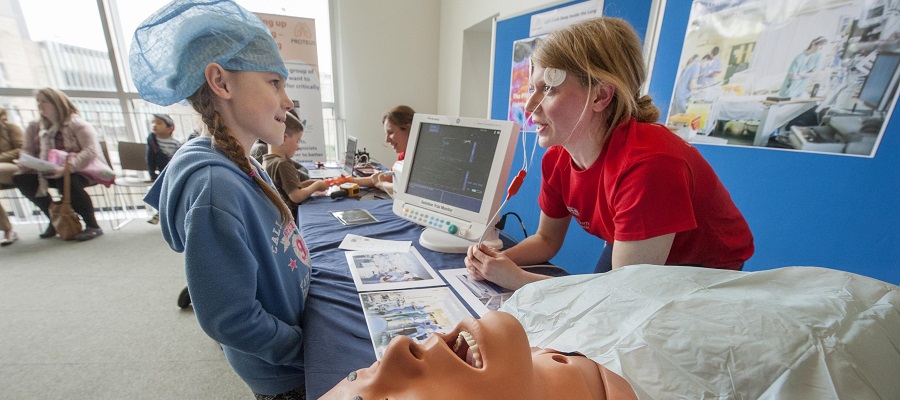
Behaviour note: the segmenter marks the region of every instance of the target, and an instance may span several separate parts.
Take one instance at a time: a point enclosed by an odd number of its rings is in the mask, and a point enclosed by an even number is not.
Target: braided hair
[[[208,83],[204,83],[196,92],[186,99],[199,114],[212,137],[213,146],[217,147],[246,174],[250,175],[253,179],[279,211],[282,220],[285,224],[293,219],[291,211],[278,193],[257,174],[252,168],[243,146],[230,134],[219,113],[214,107],[212,91]]]

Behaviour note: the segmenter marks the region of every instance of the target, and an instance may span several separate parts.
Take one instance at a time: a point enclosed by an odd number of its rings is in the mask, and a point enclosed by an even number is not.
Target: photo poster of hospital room
[[[524,132],[535,132],[535,125],[528,120],[525,110],[525,105],[528,99],[531,94],[529,90],[530,72],[530,58],[535,48],[546,35],[539,36],[518,40],[513,43],[513,58],[511,66],[510,98],[508,114],[508,119],[517,123]]]
[[[874,157],[896,101],[900,56],[900,0],[694,0],[692,5],[670,109],[667,115],[667,126],[689,142],[785,149],[797,151]]]
[[[446,333],[452,331],[458,323],[471,314],[447,286],[431,288],[359,293],[359,295],[377,359],[381,359],[387,346],[394,337],[406,336],[418,343],[424,342],[432,333]]]
[[[345,253],[349,267],[358,291],[385,290],[406,288],[445,285],[441,279],[415,248],[411,248],[406,252],[384,252],[362,251],[349,251]]]

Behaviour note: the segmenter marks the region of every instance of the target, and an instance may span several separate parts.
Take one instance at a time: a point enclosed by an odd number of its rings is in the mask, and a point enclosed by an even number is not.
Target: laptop
[[[317,168],[309,169],[309,175],[310,179],[327,179],[336,178],[342,176],[354,176],[354,168],[356,164],[357,138],[348,135],[347,140],[344,164],[339,168]]]

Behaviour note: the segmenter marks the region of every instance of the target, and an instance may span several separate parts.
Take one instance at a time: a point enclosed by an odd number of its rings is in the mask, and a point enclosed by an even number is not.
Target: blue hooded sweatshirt
[[[212,338],[220,343],[231,366],[254,392],[267,395],[279,394],[304,385],[301,320],[310,279],[310,259],[307,247],[293,221],[286,224],[281,221],[279,212],[256,183],[222,152],[211,147],[211,137],[202,137],[181,147],[153,185],[144,200],[159,211],[163,236],[173,250],[184,253],[186,276],[194,310],[200,326]],[[271,185],[271,179],[256,162],[251,160],[261,177]]]

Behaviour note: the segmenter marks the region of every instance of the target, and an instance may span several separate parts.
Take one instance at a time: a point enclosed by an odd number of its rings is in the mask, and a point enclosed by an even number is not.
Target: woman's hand
[[[464,261],[467,269],[472,278],[476,280],[487,280],[492,282],[505,288],[515,290],[535,279],[529,279],[529,274],[523,270],[511,260],[502,253],[485,245],[476,245],[470,246],[467,251],[467,255]]]
[[[54,179],[62,177],[65,171],[65,170],[63,166],[59,166],[55,168],[55,169],[42,172],[43,176],[48,179]]]

